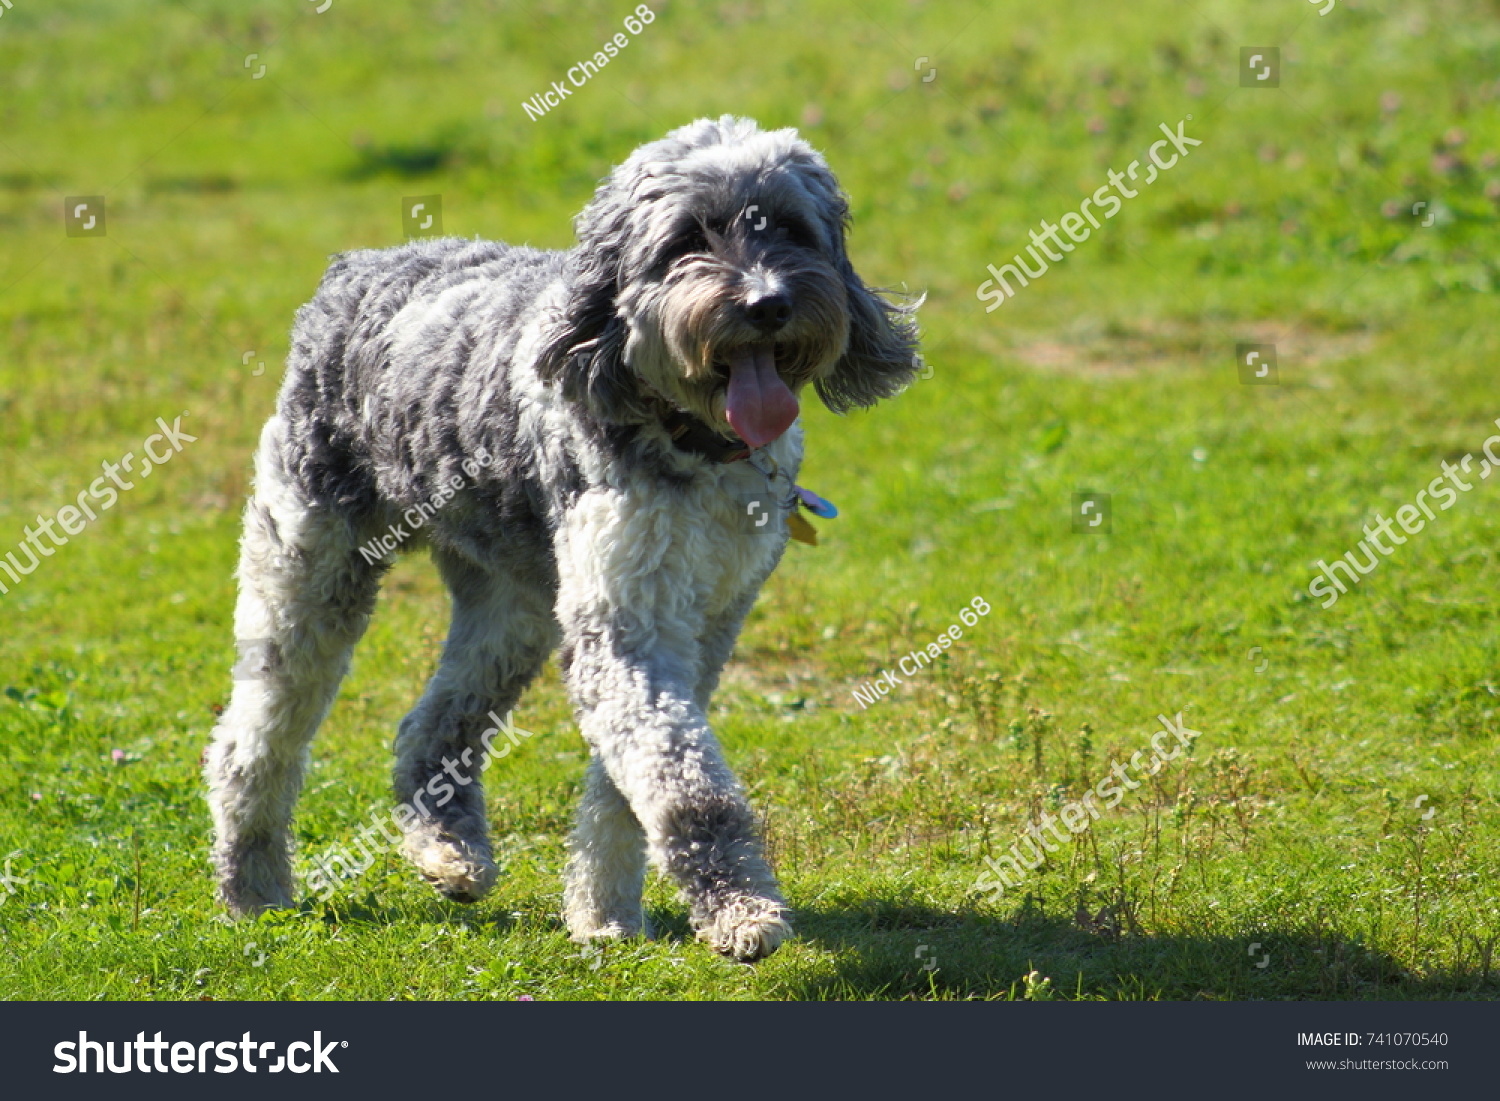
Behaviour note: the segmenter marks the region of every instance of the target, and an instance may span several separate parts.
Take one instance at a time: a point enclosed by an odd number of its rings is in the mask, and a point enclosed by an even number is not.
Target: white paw
[[[491,889],[499,874],[486,848],[467,842],[413,834],[408,836],[405,848],[407,855],[425,879],[450,900],[467,903],[478,901]]]
[[[653,938],[653,932],[649,922],[638,906],[598,907],[576,898],[565,897],[564,918],[571,940],[581,944],[596,940],[622,940],[638,937]]]
[[[752,962],[770,955],[792,934],[788,911],[784,904],[774,900],[756,897],[737,899],[715,913],[710,923],[699,931],[698,935],[718,952],[742,962]]]
[[[569,922],[570,939],[577,943],[586,943],[597,940],[623,940],[639,937],[652,938],[652,932],[648,923],[643,919],[638,922],[614,920],[591,924]]]

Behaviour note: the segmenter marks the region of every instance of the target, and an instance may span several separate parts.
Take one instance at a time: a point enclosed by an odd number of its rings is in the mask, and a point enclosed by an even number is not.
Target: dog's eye
[[[689,255],[708,251],[708,243],[706,235],[701,227],[695,226],[678,235],[666,249],[663,258],[668,261],[675,260]]]
[[[778,222],[775,227],[775,233],[778,239],[785,240],[796,245],[806,247],[815,247],[817,242],[815,234],[805,223],[795,219],[786,219]]]

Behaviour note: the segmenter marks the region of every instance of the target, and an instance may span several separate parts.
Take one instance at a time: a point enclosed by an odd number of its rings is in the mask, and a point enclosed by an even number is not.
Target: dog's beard
[[[798,413],[797,394],[802,388],[831,371],[848,344],[850,321],[844,284],[832,267],[817,258],[771,269],[792,307],[792,317],[782,329],[768,337],[746,321],[736,293],[743,276],[733,265],[703,255],[679,263],[663,281],[622,295],[630,331],[625,357],[647,388],[675,407],[686,410],[722,432],[739,437],[752,446],[763,446],[784,432]]]

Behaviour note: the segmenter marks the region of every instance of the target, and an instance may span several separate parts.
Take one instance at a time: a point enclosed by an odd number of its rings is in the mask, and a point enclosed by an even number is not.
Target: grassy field
[[[1500,939],[1500,652],[1494,577],[1500,507],[1478,461],[1495,422],[1500,5],[1491,0],[1272,2],[659,3],[618,59],[540,120],[520,107],[623,26],[633,4],[184,0],[15,0],[0,25],[0,556],[173,418],[197,438],[0,595],[0,996],[11,998],[1070,998],[1097,999],[1496,998]],[[231,684],[234,551],[254,438],[272,408],[290,320],[334,251],[401,242],[403,198],[440,194],[443,230],[560,248],[596,180],[638,144],[692,118],[729,112],[801,129],[838,171],[854,205],[853,258],[869,282],[920,290],[929,376],[878,409],[841,419],[809,408],[806,483],[840,505],[818,548],[794,545],[752,615],[713,711],[717,729],[759,808],[801,935],[767,962],[737,966],[690,940],[685,909],[659,880],[647,897],[660,939],[586,950],[567,941],[558,916],[563,845],[586,754],[552,666],[515,718],[534,733],[487,776],[502,881],[478,906],[444,903],[390,852],[328,902],[230,927],[213,901],[199,755]],[[430,562],[401,563],[319,741],[296,827],[303,859],[344,844],[389,802],[389,749],[396,725],[434,667],[447,609]],[[1179,711],[1200,738],[999,899],[975,888],[991,857],[1141,748]],[[975,291],[1045,220],[1055,223],[1180,122],[1199,144],[1040,278],[990,313]],[[1307,592],[1318,561],[1339,557],[1468,453],[1472,487],[1328,609]],[[977,596],[991,608],[937,663],[865,709],[851,692],[945,630]],[[1241,384],[1237,344],[1274,344],[1279,386]],[[65,198],[103,196],[105,236],[67,236]],[[1078,492],[1111,495],[1108,533],[1072,531]],[[1241,47],[1279,47],[1278,79],[1243,88]]]

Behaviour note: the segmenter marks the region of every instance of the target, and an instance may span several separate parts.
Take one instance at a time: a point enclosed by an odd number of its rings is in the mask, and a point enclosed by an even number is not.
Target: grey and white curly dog
[[[918,368],[914,304],[880,298],[857,276],[845,252],[848,202],[822,156],[789,129],[763,131],[748,118],[700,119],[638,149],[606,178],[575,222],[579,245],[563,252],[452,238],[339,254],[296,319],[277,411],[262,432],[241,544],[236,638],[254,643],[253,672],[239,674],[205,760],[220,894],[238,914],[293,904],[290,822],[314,737],[365,629],[392,551],[428,545],[452,597],[452,621],[437,671],[396,735],[395,795],[405,807],[403,851],[448,899],[476,901],[496,879],[476,756],[492,713],[506,716],[554,648],[591,755],[565,877],[565,922],[575,940],[649,935],[641,904],[647,855],[686,895],[695,932],[718,951],[745,961],[767,956],[790,934],[789,910],[764,855],[750,807],[707,721],[708,703],[749,608],[786,546],[786,524],[767,535],[744,523],[744,501],[796,476],[803,450],[797,393],[809,384],[834,412],[871,404],[904,388]]]

